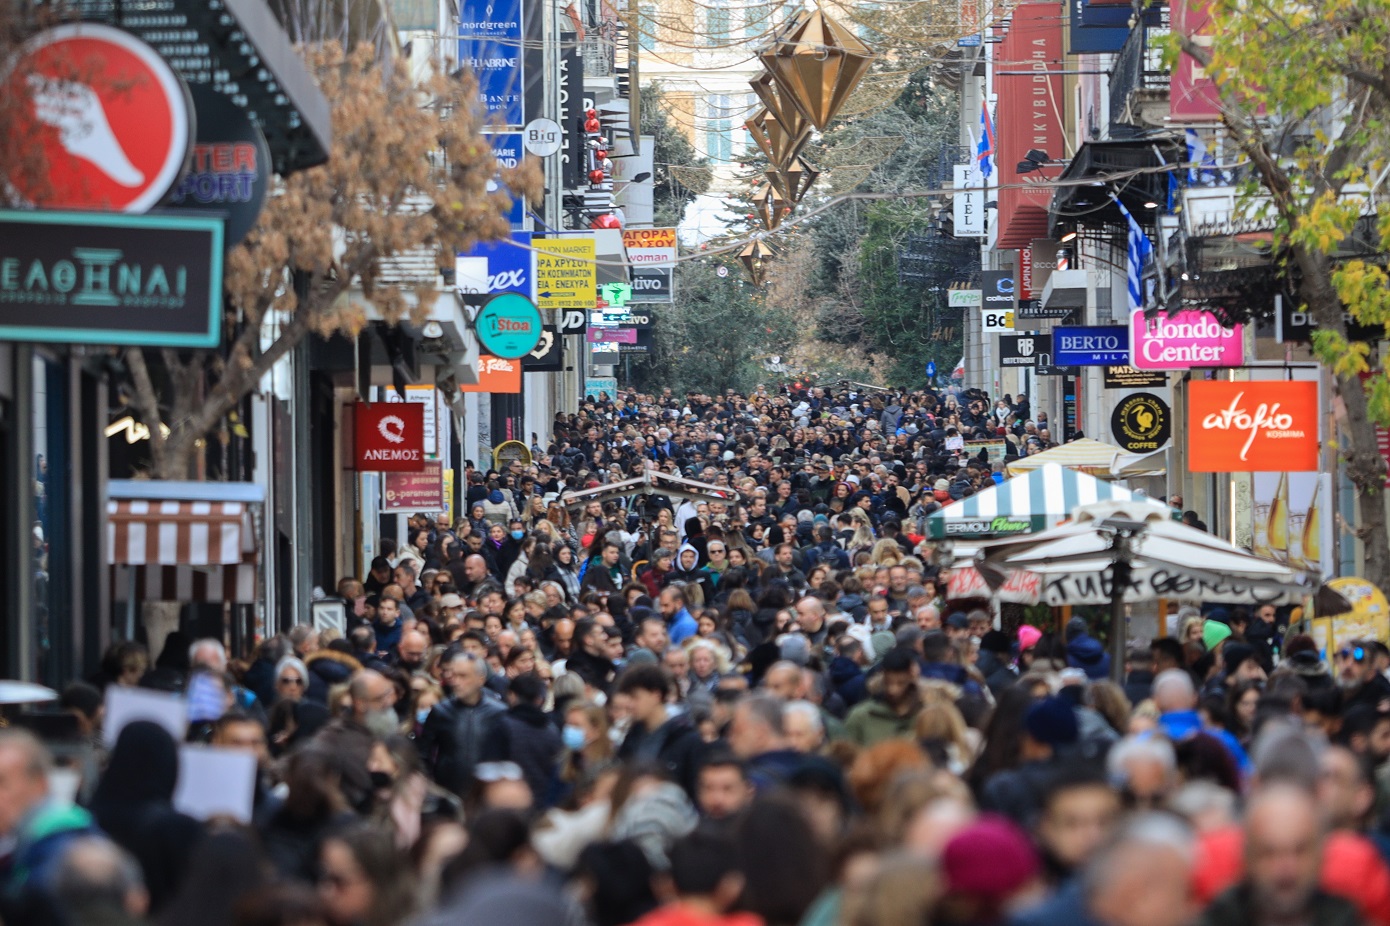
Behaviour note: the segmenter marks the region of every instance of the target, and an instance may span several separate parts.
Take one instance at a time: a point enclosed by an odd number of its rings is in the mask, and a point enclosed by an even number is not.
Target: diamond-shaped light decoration
[[[769,262],[775,254],[772,248],[761,240],[756,240],[749,243],[738,255],[740,261],[744,266],[752,283],[756,286],[762,286],[765,281]]]
[[[869,68],[873,55],[872,51],[852,33],[822,11],[818,10],[807,16],[792,30],[759,56],[764,66],[777,86],[780,98],[796,106],[819,131],[826,128]]]
[[[752,202],[756,216],[764,228],[769,231],[775,230],[789,211],[789,204],[772,184],[768,184],[763,186],[752,195]]]
[[[793,204],[798,204],[819,177],[819,173],[799,156],[792,159],[788,165],[780,169],[769,170],[765,173],[773,187],[784,199]]]
[[[750,135],[771,164],[778,167],[786,165],[801,151],[809,140],[812,128],[802,115],[793,110],[793,121],[798,130],[792,134],[787,133],[784,123],[766,109],[761,109],[744,123]]]

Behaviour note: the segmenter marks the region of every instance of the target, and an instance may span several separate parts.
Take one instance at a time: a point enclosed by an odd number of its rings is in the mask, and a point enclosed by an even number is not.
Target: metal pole
[[[1128,532],[1117,530],[1112,541],[1112,550],[1114,555],[1110,596],[1110,613],[1111,621],[1110,634],[1111,680],[1122,686],[1125,682],[1126,634],[1125,592],[1131,581],[1131,557],[1130,536]]]

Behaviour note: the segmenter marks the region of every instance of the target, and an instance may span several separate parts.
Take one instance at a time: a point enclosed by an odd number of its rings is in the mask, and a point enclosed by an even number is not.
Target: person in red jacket
[[[657,877],[655,887],[657,895],[668,899],[664,905],[636,921],[635,926],[765,926],[762,918],[750,912],[729,913],[742,894],[745,880],[738,868],[738,852],[733,840],[725,832],[707,828],[698,828],[675,842],[669,854],[670,871]]]

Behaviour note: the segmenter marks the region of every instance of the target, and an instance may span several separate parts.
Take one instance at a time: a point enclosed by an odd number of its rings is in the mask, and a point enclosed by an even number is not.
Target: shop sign
[[[1082,327],[1057,327],[1052,331],[1054,349],[1053,364],[1059,366],[1104,366],[1129,363],[1129,343],[1128,330],[1120,326],[1086,326]]]
[[[222,326],[223,221],[220,217],[181,215],[138,216],[104,213],[41,211],[0,211],[0,340],[66,343],[205,348],[218,346]]]
[[[617,393],[617,383],[615,377],[590,377],[585,380],[585,399],[597,399],[600,393],[606,393],[610,399],[615,398]]]
[[[1032,520],[1028,518],[1021,519],[1004,516],[998,516],[991,519],[980,518],[976,519],[945,521],[943,527],[945,536],[968,535],[1007,535],[1027,533],[1033,530]]]
[[[426,467],[424,405],[408,402],[393,403],[357,403],[355,413],[355,445],[356,469],[360,471],[419,472]]]
[[[261,213],[271,177],[271,155],[262,131],[250,118],[247,111],[237,106],[225,95],[206,85],[191,87],[197,118],[197,130],[190,169],[179,181],[171,197],[172,205],[193,210],[215,210],[226,214],[225,246],[229,249],[239,243],[254,226]]]
[[[1132,365],[1140,370],[1184,370],[1196,367],[1239,367],[1244,365],[1244,344],[1241,325],[1226,328],[1209,312],[1198,310],[1184,310],[1170,316],[1161,313],[1148,319],[1142,309],[1131,314],[1130,324]]]
[[[1120,366],[1105,366],[1103,376],[1103,384],[1105,388],[1124,389],[1140,389],[1165,387],[1167,383],[1167,373],[1141,370],[1128,365]]]
[[[535,250],[538,306],[543,309],[556,310],[574,308],[593,309],[597,300],[597,243],[594,234],[535,239]]]
[[[980,238],[986,236],[985,219],[985,194],[982,177],[975,165],[954,165],[953,198],[953,235],[958,238]]]
[[[534,304],[524,296],[514,293],[503,293],[490,298],[475,318],[475,329],[484,350],[498,357],[509,359],[518,359],[530,353],[540,341],[542,329],[541,315]]]
[[[1013,335],[1001,335],[999,340],[1000,346],[1000,366],[1031,367],[1038,365],[1040,356],[1044,353],[1041,342],[1045,339],[1050,342],[1050,336],[1029,333]]]
[[[976,289],[949,289],[948,294],[948,308],[970,308],[982,306],[982,290]]]
[[[1171,410],[1163,399],[1150,393],[1136,393],[1122,398],[1112,411],[1111,428],[1116,444],[1126,451],[1132,453],[1145,453],[1157,451],[1166,445],[1171,438],[1172,422]]]
[[[29,101],[19,105],[11,132],[34,141],[37,157],[4,167],[6,183],[24,202],[48,208],[145,213],[164,199],[185,168],[193,135],[193,112],[186,85],[159,53],[135,36],[110,26],[82,22],[48,28],[25,43],[5,65],[0,87],[6,98]],[[35,175],[35,165],[47,165],[42,177]]]
[[[479,382],[472,384],[462,384],[459,391],[467,393],[515,394],[521,393],[523,360],[509,359],[484,354],[479,357],[478,370]]]
[[[460,66],[469,70],[477,80],[479,101],[490,119],[498,119],[506,125],[520,127],[525,125],[524,110],[522,0],[465,0],[459,6],[458,61]]]
[[[383,482],[383,511],[438,512],[446,509],[445,483],[441,461],[429,461],[420,472],[412,473],[386,473]]]
[[[638,332],[636,328],[600,328],[590,327],[587,331],[586,339],[588,343],[595,344],[599,343],[616,344],[636,344]]]
[[[481,295],[511,292],[531,298],[535,296],[536,258],[532,248],[532,233],[523,231],[512,231],[510,240],[478,241],[471,251],[459,255],[455,270],[455,287],[464,295]]]
[[[985,333],[1014,330],[1014,314],[1018,307],[1018,299],[1015,284],[1014,273],[1010,271],[985,271],[981,273],[982,287],[982,307],[983,329]]]
[[[532,455],[530,450],[522,441],[510,440],[497,445],[493,451],[494,467],[500,471],[513,462],[519,462],[524,466],[529,466],[532,461]]]
[[[1230,382],[1193,380],[1188,384],[1188,465],[1191,472],[1306,472],[1319,470],[1318,407],[1318,382],[1309,381]]]
[[[522,164],[524,147],[523,132],[503,132],[501,133],[487,133],[487,137],[496,159],[499,170],[510,170],[518,168]],[[487,193],[499,192],[509,196],[511,203],[507,216],[508,221],[513,229],[519,229],[524,225],[526,210],[524,197],[513,193],[501,182],[500,176],[495,176],[487,182]]]
[[[522,367],[525,372],[560,372],[563,368],[563,339],[558,333],[555,326],[545,325],[540,340],[536,346],[526,357],[522,358]]]

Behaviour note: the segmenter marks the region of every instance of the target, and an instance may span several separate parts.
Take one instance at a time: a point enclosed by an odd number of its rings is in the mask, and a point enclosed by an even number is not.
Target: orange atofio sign
[[[1319,470],[1318,413],[1318,383],[1303,381],[1247,382],[1193,381],[1188,384],[1188,469],[1193,472],[1298,472]]]

